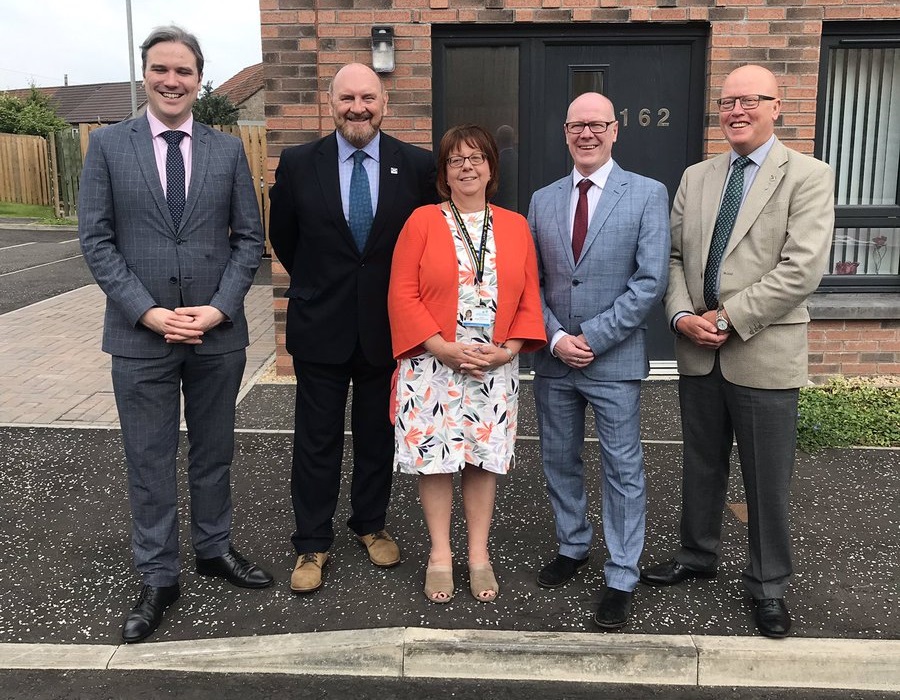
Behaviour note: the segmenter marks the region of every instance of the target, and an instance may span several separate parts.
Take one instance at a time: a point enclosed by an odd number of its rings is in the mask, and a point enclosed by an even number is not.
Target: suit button
[[[180,245],[184,242],[183,239],[179,238],[176,238],[176,241],[175,241],[177,245]]]
[[[173,284],[177,284],[178,281],[176,277],[175,278],[174,276],[169,278],[169,283],[175,285]]]
[[[581,283],[580,280],[576,279],[573,279],[572,282],[572,286],[577,286]]]

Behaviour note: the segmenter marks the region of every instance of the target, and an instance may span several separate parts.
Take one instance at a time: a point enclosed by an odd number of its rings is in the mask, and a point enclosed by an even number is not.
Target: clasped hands
[[[150,309],[141,316],[140,321],[143,325],[164,337],[167,343],[179,343],[197,345],[202,343],[202,336],[207,331],[223,322],[226,317],[221,311],[212,306],[181,307],[171,310],[160,307],[154,307]]]
[[[675,325],[677,331],[686,337],[697,346],[710,349],[718,349],[730,338],[730,331],[719,331],[716,326],[716,310],[709,310],[701,315],[688,314],[678,319]]]
[[[576,336],[568,334],[561,337],[553,348],[553,354],[567,365],[576,369],[582,369],[591,363],[595,358],[594,354],[583,333]]]
[[[482,379],[485,372],[495,369],[511,361],[511,353],[506,348],[487,343],[472,343],[448,342],[435,338],[429,339],[425,346],[441,363],[462,374],[466,374],[478,379]],[[429,347],[430,344],[437,347]]]

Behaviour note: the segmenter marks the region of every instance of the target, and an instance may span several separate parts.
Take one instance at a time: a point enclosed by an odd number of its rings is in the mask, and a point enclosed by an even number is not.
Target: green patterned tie
[[[731,233],[734,227],[743,196],[744,178],[744,168],[752,162],[750,158],[745,156],[740,156],[734,161],[716,221],[704,275],[703,293],[707,309],[713,310],[718,308],[718,281],[720,264]]]

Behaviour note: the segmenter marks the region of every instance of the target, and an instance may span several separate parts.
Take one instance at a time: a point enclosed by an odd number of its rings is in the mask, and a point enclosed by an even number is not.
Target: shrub
[[[834,378],[824,385],[802,388],[800,392],[798,423],[798,447],[807,452],[829,447],[864,446],[900,446],[900,382],[875,378]]]

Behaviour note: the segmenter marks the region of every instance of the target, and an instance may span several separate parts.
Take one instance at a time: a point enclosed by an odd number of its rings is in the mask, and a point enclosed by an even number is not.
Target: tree
[[[37,135],[46,137],[51,133],[67,128],[68,124],[58,116],[49,98],[32,85],[29,97],[25,101],[7,93],[0,94],[0,132],[7,133]]]
[[[238,108],[224,95],[213,94],[212,82],[211,81],[202,86],[200,95],[193,107],[193,116],[198,122],[209,125],[230,125],[237,124]]]

